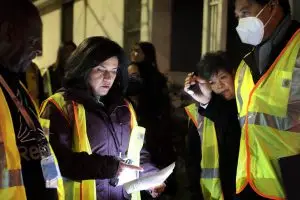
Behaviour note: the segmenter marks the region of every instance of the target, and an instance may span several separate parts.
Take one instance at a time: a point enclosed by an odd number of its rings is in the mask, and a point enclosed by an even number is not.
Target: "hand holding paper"
[[[128,194],[132,194],[131,193],[143,190],[147,190],[156,186],[158,186],[164,183],[164,182],[170,175],[173,171],[175,167],[175,162],[173,163],[167,167],[153,174],[148,175],[132,181],[125,183],[124,186],[125,189]]]
[[[137,171],[143,171],[143,168],[138,166],[133,165],[122,162],[120,162],[119,171],[118,173],[120,174],[125,172],[124,171],[128,170]]]
[[[119,170],[118,172],[118,176],[119,182],[118,180],[118,185],[122,185],[127,182],[134,180],[138,172],[143,171],[143,169],[144,168],[129,164],[128,164],[124,162],[120,162]]]
[[[139,126],[135,126],[132,130],[128,150],[127,157],[125,160],[129,161],[127,160],[133,161],[129,163],[136,166],[139,166],[140,162],[140,152],[142,148],[144,142],[145,128]],[[118,178],[119,180],[118,185],[122,185],[127,182],[134,180],[139,177],[139,172],[141,168],[138,169],[138,171],[126,168],[119,176]],[[127,165],[129,164],[128,162]]]

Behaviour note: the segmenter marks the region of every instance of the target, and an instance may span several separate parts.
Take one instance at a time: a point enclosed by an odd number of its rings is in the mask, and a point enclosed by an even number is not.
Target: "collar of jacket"
[[[257,54],[256,57],[257,57],[259,73],[262,74],[265,70],[266,67],[269,62],[270,56],[273,52],[284,39],[289,28],[291,24],[291,16],[286,16],[283,20],[275,30],[271,36],[267,40],[257,47],[256,54]]]
[[[65,95],[66,100],[73,101],[74,101],[82,105],[89,110],[94,110],[96,111],[100,109],[102,110],[104,109],[107,113],[108,114],[112,113],[118,106],[124,106],[125,104],[124,98],[116,92],[112,91],[109,92],[105,97],[101,98],[101,102],[99,103],[95,97],[91,95],[91,93],[86,90],[78,89],[74,88],[70,88],[66,89],[64,88],[58,91],[60,92],[64,92],[64,97]]]
[[[291,16],[289,15],[287,16],[286,16],[268,39],[264,41],[259,45],[253,48],[252,52],[245,57],[244,59],[246,63],[250,66],[253,76],[254,80],[254,82],[257,82],[260,77],[267,71],[269,67],[279,54],[292,34],[289,34],[292,32],[291,27],[290,29],[292,23]]]

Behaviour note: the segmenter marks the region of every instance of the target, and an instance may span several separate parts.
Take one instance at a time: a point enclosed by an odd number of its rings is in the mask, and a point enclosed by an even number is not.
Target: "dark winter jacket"
[[[54,105],[50,103],[43,114],[50,118],[51,122],[50,129],[50,142],[53,148],[56,153],[61,170],[63,176],[75,180],[96,179],[97,199],[106,200],[116,200],[129,199],[129,195],[125,191],[122,186],[114,187],[109,184],[110,179],[115,177],[118,167],[119,161],[116,159],[120,153],[124,156],[128,148],[130,136],[130,113],[123,97],[120,94],[110,95],[105,99],[101,99],[101,102],[98,102],[84,91],[77,89],[64,90],[64,97],[66,102],[74,101],[84,106],[86,114],[86,124],[88,137],[93,154],[89,155],[85,152],[76,153],[72,152],[72,143],[73,139],[72,130],[73,125],[69,126],[66,120]],[[150,162],[150,155],[142,148],[141,157],[141,163],[145,173],[158,170]]]

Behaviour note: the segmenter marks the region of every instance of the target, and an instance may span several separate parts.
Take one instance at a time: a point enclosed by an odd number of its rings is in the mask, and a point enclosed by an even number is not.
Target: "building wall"
[[[292,8],[291,11],[292,9],[293,18],[299,21],[300,23],[300,1],[298,0],[290,0],[290,3]]]
[[[86,38],[92,36],[98,36],[100,35],[108,37],[123,46],[124,40],[124,0],[75,0],[73,11],[73,40],[77,45],[82,42]],[[43,6],[41,13],[43,24],[43,56],[39,57],[34,60],[40,68],[47,68],[56,61],[57,51],[59,47],[61,39],[61,8],[59,5],[59,1],[51,0],[47,6]],[[152,22],[153,0],[141,0],[141,36],[140,40],[147,41],[152,41]],[[162,27],[157,26],[159,30]],[[169,14],[165,12],[166,16]],[[52,7],[49,10],[48,7]],[[164,28],[164,24],[161,24]]]
[[[124,0],[76,0],[74,6],[74,14],[73,18],[74,22],[73,31],[73,39],[76,44],[78,44],[83,41],[86,37],[95,36],[105,36],[115,41],[121,45],[123,44],[123,35],[124,13]]]
[[[153,0],[141,0],[141,39],[139,40],[144,41],[151,41],[152,25],[153,6]]]
[[[38,67],[42,69],[48,67],[56,61],[57,53],[58,48],[59,48],[61,36],[60,38],[61,29],[60,20],[61,11],[60,9],[56,9],[54,10],[46,13],[42,15],[43,28],[42,37],[42,41],[43,55],[39,57],[37,57],[34,61],[38,66]]]
[[[171,57],[171,71],[190,72],[195,71],[196,65],[199,61],[201,56],[202,37],[203,5],[203,0],[193,1],[187,4],[185,1],[179,0],[172,0],[172,18]]]
[[[160,71],[164,73],[168,72],[170,70],[171,50],[171,24],[172,0],[154,0],[153,4],[152,25],[151,41],[155,45],[156,49],[158,65]]]

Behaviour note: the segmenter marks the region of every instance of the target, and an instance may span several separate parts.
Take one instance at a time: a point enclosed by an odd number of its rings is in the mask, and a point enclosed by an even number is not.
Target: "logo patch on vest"
[[[289,79],[283,79],[282,83],[282,87],[287,88],[289,88],[291,84],[291,80]]]

